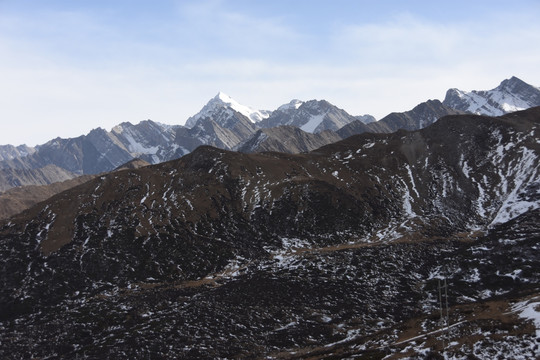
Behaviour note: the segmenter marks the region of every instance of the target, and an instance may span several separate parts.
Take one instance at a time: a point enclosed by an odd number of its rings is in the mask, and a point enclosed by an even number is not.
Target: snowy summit
[[[514,76],[509,79],[502,81],[500,85],[494,89],[485,91],[464,91],[457,89],[449,89],[443,102],[444,105],[466,112],[491,116],[499,116],[511,112],[523,110],[540,105],[540,88],[532,86]]]
[[[295,98],[288,103],[280,106],[277,110],[284,111],[291,110],[295,110],[299,108],[304,102]]]
[[[229,108],[245,116],[254,123],[258,122],[268,117],[271,111],[255,110],[239,103],[228,95],[220,91],[216,96],[209,101],[201,110],[201,111],[188,119],[185,125],[190,128],[194,127],[197,121],[202,118],[208,117],[212,117],[213,114],[224,108]]]

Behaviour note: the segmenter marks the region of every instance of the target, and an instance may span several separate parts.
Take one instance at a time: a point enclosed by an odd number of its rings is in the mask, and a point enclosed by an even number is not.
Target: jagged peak
[[[297,109],[305,102],[298,99],[294,99],[289,102],[289,103],[281,105],[277,110],[284,111],[293,109]]]
[[[245,116],[253,122],[258,122],[268,117],[270,113],[263,111],[255,110],[250,107],[241,104],[228,95],[221,91],[219,91],[217,95],[212,98],[198,113],[191,117],[186,122],[186,126],[191,128],[195,126],[196,122],[200,119],[206,117],[211,117],[218,111],[224,108],[233,110]]]
[[[498,87],[494,90],[506,90],[510,91],[515,88],[521,86],[531,86],[522,80],[516,77],[517,76],[513,76],[509,79],[506,79],[502,81]]]
[[[207,104],[223,105],[227,106],[236,105],[236,104],[241,105],[236,101],[232,98],[232,97],[221,91],[219,91],[216,96],[213,97]]]
[[[444,106],[440,100],[436,99],[428,99],[428,100],[417,105],[411,110],[413,111],[418,110],[431,106]]]
[[[133,124],[132,122],[126,121],[128,122],[123,122],[113,127],[111,130],[112,133],[120,134],[124,132],[126,129],[130,129],[139,127],[147,125],[152,126],[156,126],[161,128],[166,129],[171,127],[171,125],[168,125],[156,122],[150,119],[146,119],[148,120],[143,120],[137,123],[138,124]]]

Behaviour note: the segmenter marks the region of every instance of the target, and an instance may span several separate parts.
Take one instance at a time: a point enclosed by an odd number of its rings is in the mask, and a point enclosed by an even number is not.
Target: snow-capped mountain
[[[289,102],[290,103],[284,104],[278,107],[277,111],[281,111],[284,112],[297,110],[304,102],[300,100],[296,99],[294,99]]]
[[[0,187],[4,190],[15,186],[26,185],[42,185],[84,174],[97,174],[103,172],[110,171],[127,162],[137,158],[153,163],[157,163],[177,158],[190,152],[175,142],[177,126],[169,126],[147,120],[135,125],[128,123],[123,123],[115,127],[109,132],[100,128],[94,129],[86,135],[67,139],[57,138],[36,147],[35,151],[16,157],[0,161],[0,168],[5,172],[9,169],[17,171],[18,177],[11,176],[5,178],[10,181]],[[61,176],[55,176],[50,167],[59,169]]]
[[[504,81],[495,90],[464,92],[453,89],[449,90],[444,103],[434,100],[427,101],[404,113],[393,113],[376,122],[368,114],[359,119],[325,101],[310,100],[306,102],[295,99],[272,112],[256,110],[241,104],[225,94],[220,92],[203,107],[200,112],[188,119],[186,127],[179,125],[165,125],[148,120],[137,124],[123,123],[108,131],[98,128],[85,135],[69,139],[55,139],[33,148],[22,145],[17,147],[10,145],[0,146],[0,169],[6,174],[0,189],[6,189],[24,184],[47,184],[70,175],[93,174],[111,170],[135,158],[140,158],[150,163],[157,163],[177,158],[195,150],[197,146],[210,145],[229,150],[240,148],[244,144],[262,144],[263,133],[256,134],[257,130],[286,125],[295,127],[307,133],[319,133],[326,130],[337,131],[342,138],[364,132],[391,132],[399,129],[414,130],[427,126],[444,115],[460,113],[464,111],[488,114],[497,114],[540,104],[540,90],[514,77]],[[301,132],[284,128],[274,132],[269,132],[271,140],[265,142],[266,148],[292,152],[331,140],[331,136],[318,137],[313,142]],[[49,165],[56,166],[62,174],[56,176],[51,173]],[[283,143],[279,144],[278,134],[284,136]]]
[[[355,117],[324,100],[319,101],[315,100],[304,102],[297,100],[293,100],[288,104],[282,105],[267,118],[258,125],[263,128],[269,128],[284,125],[288,125],[297,127],[306,132],[313,133],[317,133],[326,130],[331,130],[335,131],[344,126],[356,120]]]
[[[499,116],[511,112],[527,109],[531,107],[540,106],[540,88],[535,87],[524,82],[516,77],[512,77],[501,82],[501,84],[494,89],[485,91],[478,91],[474,90],[469,92],[456,89],[449,89],[446,94],[443,104],[454,109],[471,113],[492,116]]]
[[[108,173],[59,194],[0,223],[0,358],[147,358],[172,359],[261,358],[299,359],[346,358],[443,358],[538,358],[538,309],[540,305],[540,245],[540,107],[495,118],[473,115],[447,116],[422,130],[356,135],[305,154],[263,153],[247,154],[203,146],[177,160],[141,168]],[[444,316],[440,316],[442,302],[447,303]]]
[[[248,118],[251,122],[256,123],[268,118],[271,112],[263,110],[255,110],[247,106],[241,104],[222,92],[219,92],[216,96],[209,101],[199,112],[187,120],[185,126],[190,128],[194,127],[198,120],[206,118],[210,118],[216,122],[221,126],[225,128],[230,128],[235,122],[230,119],[234,117],[234,112],[239,113]]]
[[[187,153],[180,145],[175,144],[176,132],[177,126],[172,126],[159,123],[150,120],[146,120],[134,125],[128,122],[115,126],[108,135],[115,143],[119,142],[129,153],[132,158],[140,158],[153,164],[176,158]]]

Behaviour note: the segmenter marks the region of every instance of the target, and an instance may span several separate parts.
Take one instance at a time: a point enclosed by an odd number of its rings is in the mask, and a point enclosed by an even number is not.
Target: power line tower
[[[438,293],[439,299],[440,319],[440,323],[442,336],[443,352],[445,348],[445,339],[447,335],[449,320],[448,294],[448,289],[446,276],[445,276],[441,285],[441,279],[438,279]],[[443,288],[444,290],[444,305],[443,302]]]

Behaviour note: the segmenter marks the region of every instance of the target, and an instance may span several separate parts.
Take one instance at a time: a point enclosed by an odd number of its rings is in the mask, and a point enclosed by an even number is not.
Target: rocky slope
[[[35,152],[35,148],[24,145],[17,146],[9,145],[0,145],[0,161],[6,160],[10,160],[15,158],[24,157],[31,154]]]
[[[43,185],[70,179],[76,176],[75,174],[55,165],[50,165],[50,164],[43,167],[34,169],[22,169],[12,168],[0,169],[0,193],[8,190],[14,187],[17,187],[29,185]]]
[[[281,126],[272,128],[258,130],[254,135],[235,149],[235,150],[246,153],[254,153],[258,152],[271,151],[287,153],[298,153],[307,152],[318,148],[328,144],[336,142],[342,139],[339,135],[332,131],[327,130],[322,132],[313,134],[305,132],[298,128],[293,126]]]
[[[54,195],[88,181],[95,177],[92,175],[83,175],[72,179],[54,182],[50,184],[41,186],[35,185],[21,186],[10,189],[0,194],[0,219],[6,219],[27,209],[49,198]]]
[[[18,186],[10,189],[4,192],[0,193],[0,219],[6,219],[27,209],[59,193],[76,186],[84,183],[92,179],[98,175],[83,175],[72,178],[68,180],[56,181],[46,185],[34,185]],[[118,167],[114,171],[129,169],[137,169],[151,164],[141,159],[135,159]]]
[[[409,130],[416,130],[424,128],[441,118],[447,115],[451,115],[462,114],[462,112],[446,106],[438,100],[429,100],[414,107],[412,110],[401,113],[391,113],[379,121],[367,125],[372,131],[379,132],[393,132],[400,129]]]
[[[474,90],[469,92],[456,89],[449,89],[446,94],[443,104],[454,109],[466,112],[492,116],[499,116],[507,113],[526,109],[531,107],[540,106],[540,88],[534,87],[515,77],[512,77],[501,82],[501,84],[494,89],[486,91],[478,91]]]
[[[58,195],[0,224],[0,334],[0,355],[16,357],[47,357],[184,358],[263,357],[282,358],[360,356],[375,358],[446,351],[446,355],[488,357],[504,348],[529,357],[538,356],[535,328],[529,320],[536,311],[540,289],[538,245],[540,238],[540,142],[540,107],[498,118],[475,116],[449,116],[420,131],[357,135],[307,154],[294,155],[278,153],[241,154],[204,146],[180,159],[135,170],[126,170],[104,175]],[[448,328],[438,324],[437,280],[448,279]],[[508,312],[507,317],[486,316],[489,306]]]
[[[114,169],[114,171],[136,169],[151,165],[149,162],[137,158],[137,159],[132,160]]]
[[[213,119],[215,117],[208,117],[199,119],[193,128],[178,128],[176,136],[176,142],[183,145],[188,151],[193,151],[199,146],[204,145],[208,145],[228,150],[231,150],[242,142],[246,140],[255,133],[257,129],[255,125],[251,123],[249,119],[243,115],[229,108],[223,108],[213,114],[216,118],[223,120],[222,112],[226,114],[227,122],[221,121],[221,124]]]
[[[444,105],[439,100],[430,100],[420,104],[413,108],[412,110],[400,113],[395,112],[388,115],[378,121],[366,124],[359,120],[353,122],[340,128],[337,132],[342,138],[365,132],[386,133],[390,133],[400,129],[409,130],[416,130],[421,129],[433,123],[444,116],[460,114],[464,112],[455,110]]]

